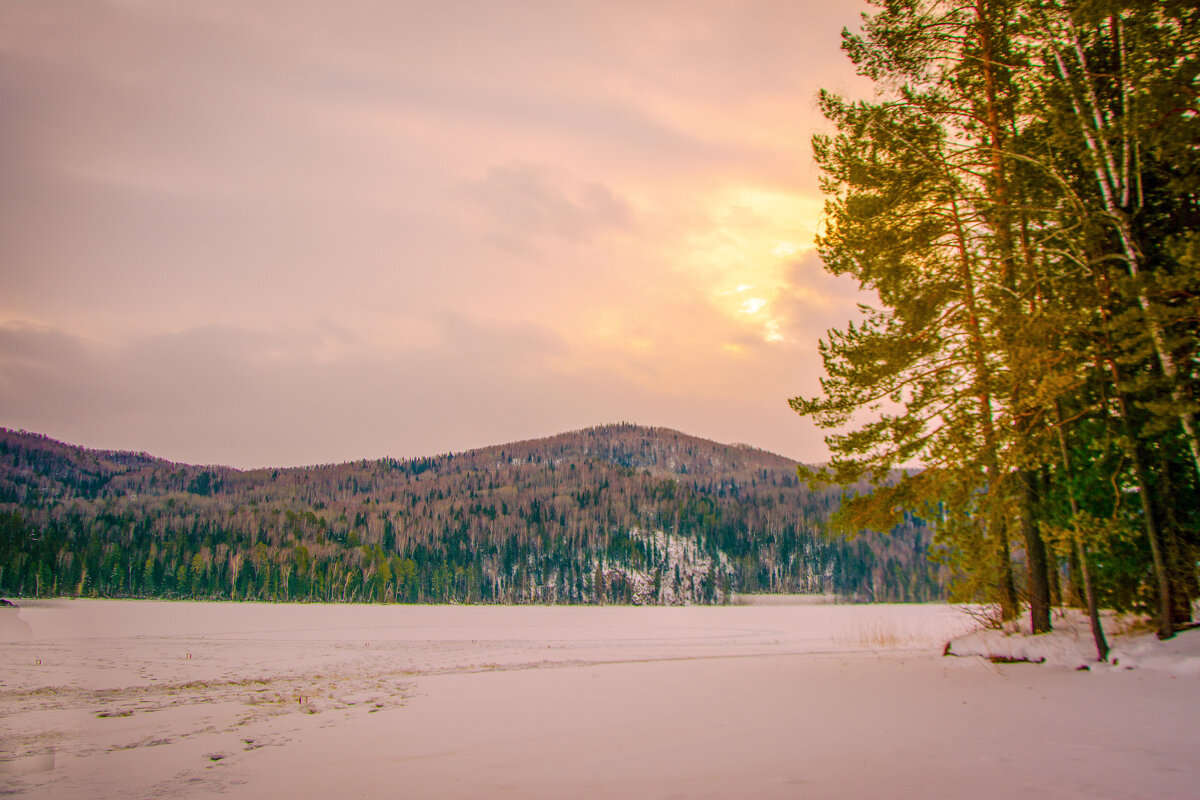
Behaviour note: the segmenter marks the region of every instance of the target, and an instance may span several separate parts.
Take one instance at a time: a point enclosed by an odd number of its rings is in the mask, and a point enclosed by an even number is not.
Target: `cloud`
[[[784,400],[814,372],[813,338],[852,312],[854,293],[819,271],[803,252],[819,211],[806,139],[820,121],[811,101],[817,85],[851,74],[838,48],[840,26],[855,23],[859,5],[788,0],[578,3],[519,0],[505,4],[284,0],[225,0],[188,4],[139,0],[0,3],[0,385],[0,420],[90,444],[145,449],[180,458],[251,464],[438,452],[620,419],[650,422],[802,454],[812,438],[794,431]]]
[[[179,460],[232,463],[243,466],[311,462],[322,458],[345,459],[375,455],[425,455],[453,446],[461,449],[488,440],[487,427],[505,419],[519,429],[536,421],[558,391],[571,382],[555,381],[552,361],[562,353],[554,335],[533,325],[488,325],[445,318],[434,344],[380,348],[353,341],[346,332],[328,325],[323,333],[295,335],[213,326],[136,338],[115,347],[100,346],[53,328],[14,324],[0,325],[0,424],[29,429],[94,446],[142,449]],[[459,426],[461,434],[445,436],[448,426]]]
[[[631,223],[631,212],[627,203],[602,183],[571,178],[552,168],[533,164],[515,163],[490,168],[485,178],[465,185],[462,191],[488,219],[492,227],[491,237],[504,246],[522,252],[533,251],[539,240],[554,239],[573,244],[586,244],[602,233],[627,228]]]
[[[795,351],[761,352],[749,359],[696,358],[685,347],[672,364],[669,349],[646,355],[641,367],[654,372],[653,380],[639,379],[635,360],[589,356],[582,360],[551,332],[535,325],[477,324],[446,318],[433,345],[381,348],[343,341],[345,334],[334,329],[325,336],[292,336],[226,327],[210,327],[138,338],[114,347],[88,342],[53,328],[11,324],[0,326],[0,425],[32,430],[91,447],[143,450],[175,460],[246,467],[301,464],[382,456],[417,456],[535,437],[610,421],[626,420],[696,431],[725,441],[746,440],[786,452],[820,449],[819,439],[787,410]],[[765,379],[773,388],[748,398],[742,387]],[[328,348],[349,347],[349,353],[328,359],[321,354]],[[674,370],[696,377],[677,381]]]
[[[786,275],[785,286],[776,305],[782,328],[789,340],[800,342],[815,342],[819,338],[824,338],[830,328],[844,328],[851,321],[859,321],[858,303],[869,303],[872,299],[870,294],[862,291],[852,277],[833,275],[826,270],[815,249],[789,264]]]

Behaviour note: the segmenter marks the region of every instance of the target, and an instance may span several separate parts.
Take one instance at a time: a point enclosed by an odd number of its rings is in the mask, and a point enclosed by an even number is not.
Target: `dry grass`
[[[841,643],[871,648],[886,649],[897,648],[911,643],[911,636],[901,630],[900,626],[893,620],[877,618],[857,620],[839,635],[834,638]]]

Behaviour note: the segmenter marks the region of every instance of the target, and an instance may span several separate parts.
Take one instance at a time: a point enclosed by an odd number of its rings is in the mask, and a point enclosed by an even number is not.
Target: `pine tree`
[[[839,132],[813,140],[827,195],[827,225],[817,245],[829,271],[852,276],[879,298],[860,323],[830,333],[820,346],[827,372],[821,398],[794,398],[792,407],[830,429],[831,466],[809,477],[845,482],[868,476],[878,481],[898,464],[921,463],[924,471],[842,506],[842,527],[883,527],[904,507],[937,520],[943,552],[964,574],[960,587],[975,598],[997,600],[1006,618],[1016,607],[1006,521],[1015,520],[1026,570],[1025,587],[1034,632],[1049,629],[1050,594],[1058,573],[1044,534],[1068,531],[1075,544],[1062,556],[1094,583],[1090,551],[1108,546],[1101,532],[1128,519],[1145,530],[1163,637],[1171,635],[1173,619],[1189,618],[1197,541],[1196,498],[1200,468],[1195,439],[1200,284],[1197,224],[1200,14],[1191,4],[1033,0],[886,0],[858,34],[844,33],[844,47],[861,72],[876,82],[883,100],[855,103],[822,94],[822,107]],[[1100,651],[1104,648],[1093,591],[1087,591]],[[1141,509],[1124,502],[1124,486],[1135,486]]]

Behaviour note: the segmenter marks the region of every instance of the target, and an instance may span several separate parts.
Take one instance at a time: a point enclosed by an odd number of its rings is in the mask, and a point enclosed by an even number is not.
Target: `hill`
[[[944,579],[926,557],[930,534],[914,519],[885,535],[870,532],[851,542],[824,538],[823,524],[840,500],[842,489],[811,490],[796,478],[796,462],[758,449],[713,442],[670,430],[621,424],[430,458],[369,460],[299,468],[246,470],[174,463],[142,453],[87,450],[34,434],[0,429],[0,594],[417,602],[722,602],[733,592],[831,592],[857,599],[924,600],[942,596]]]

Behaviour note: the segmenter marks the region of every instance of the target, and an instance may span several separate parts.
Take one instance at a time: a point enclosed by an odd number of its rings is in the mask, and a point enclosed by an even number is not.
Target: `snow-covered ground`
[[[1043,666],[941,656],[947,640],[964,653],[976,639],[974,617],[944,605],[848,606],[809,603],[698,607],[591,607],[347,606],[56,600],[0,610],[0,791],[35,797],[378,797],[1012,797],[1200,797],[1194,738],[1200,705],[1195,668],[1200,631],[1163,643],[1142,635],[1112,638],[1117,666],[1075,671],[1075,657],[1049,657]],[[1068,638],[1065,633],[1036,639],[1041,648]]]
[[[1181,677],[1200,678],[1200,629],[1187,630],[1166,641],[1160,641],[1144,620],[1131,617],[1116,617],[1108,612],[1103,615],[1102,623],[1110,649],[1106,662],[1100,662],[1088,616],[1074,610],[1055,613],[1050,633],[1030,636],[1028,619],[1021,619],[1014,628],[976,630],[949,643],[946,654],[1033,662],[1052,666],[1094,670],[1121,670],[1150,669]]]

